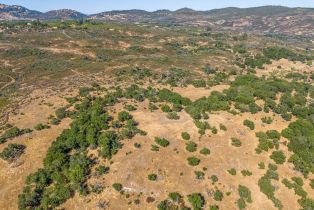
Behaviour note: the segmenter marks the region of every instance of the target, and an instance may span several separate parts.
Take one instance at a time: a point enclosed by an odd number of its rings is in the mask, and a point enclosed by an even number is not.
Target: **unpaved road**
[[[1,73],[0,74],[1,75],[3,75],[10,78],[11,80],[11,81],[7,83],[3,86],[0,88],[0,91],[11,85],[15,83],[16,81],[14,78],[9,75],[8,75]]]

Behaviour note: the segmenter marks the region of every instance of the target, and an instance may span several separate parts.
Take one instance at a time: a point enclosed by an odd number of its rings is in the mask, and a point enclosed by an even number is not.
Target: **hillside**
[[[164,24],[173,25],[178,24],[182,25],[207,27],[209,26],[218,30],[234,30],[254,33],[271,34],[282,34],[293,35],[314,36],[314,10],[305,8],[291,8],[276,6],[264,6],[266,7],[248,8],[244,9],[236,8],[230,8],[218,9],[207,11],[197,11],[186,8],[171,12],[172,11],[158,11],[150,13],[137,13],[125,11],[120,13],[102,13],[91,16],[88,18],[105,21],[111,21],[123,23],[148,22],[158,24]]]
[[[87,16],[79,12],[72,10],[66,9],[54,10],[43,13],[38,11],[32,10],[30,10],[24,7],[15,5],[11,6],[2,4],[0,4],[0,20],[30,20],[39,19],[43,20],[58,19],[81,19],[87,17]]]
[[[3,20],[11,20],[30,19],[34,19],[38,17],[41,13],[37,11],[30,10],[24,7],[19,6],[15,5],[11,6],[3,4],[0,4],[0,19]]]
[[[0,210],[125,210],[314,210],[314,45],[313,38],[290,35],[258,34],[276,30],[290,34],[309,29],[295,26],[295,32],[282,25],[285,21],[274,21],[281,29],[271,25],[270,20],[280,17],[306,18],[313,10],[278,7],[266,7],[245,9],[231,8],[208,11],[196,11],[186,8],[175,11],[163,10],[152,12],[137,10],[106,12],[81,19],[84,15],[70,10],[62,10],[40,13],[16,7],[3,8],[14,21],[0,21]],[[46,20],[30,21],[36,16]],[[233,25],[242,20],[245,25]],[[17,14],[15,10],[24,11]]]
[[[38,18],[41,19],[47,20],[56,19],[62,19],[66,20],[73,19],[82,19],[87,17],[87,15],[81,13],[73,10],[65,9],[62,9],[58,10],[54,10],[46,12],[47,13],[40,14]]]
[[[38,19],[44,20],[55,19],[79,19],[86,18],[100,21],[122,23],[147,23],[156,24],[177,25],[209,27],[219,30],[227,31],[232,30],[263,34],[278,34],[308,36],[314,36],[314,9],[308,8],[291,8],[279,6],[267,6],[252,8],[234,8],[234,7],[204,11],[197,11],[187,8],[183,8],[176,11],[162,10],[151,12],[140,10],[109,11],[91,15],[86,15],[76,11],[66,9],[51,11],[45,13],[29,10],[23,7],[15,6],[1,5],[0,12],[0,19],[5,20]]]

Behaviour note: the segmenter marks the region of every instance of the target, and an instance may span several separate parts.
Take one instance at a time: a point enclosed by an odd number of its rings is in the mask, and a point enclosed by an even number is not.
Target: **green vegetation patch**
[[[275,151],[271,154],[270,158],[274,160],[277,164],[282,164],[286,161],[286,157],[282,151]]]
[[[248,203],[252,203],[251,192],[246,186],[240,185],[239,184],[238,191],[240,197],[237,201],[237,205],[240,210],[241,208],[241,210],[246,208],[247,204]]]
[[[166,147],[170,145],[170,143],[167,139],[158,137],[155,137],[155,142],[159,145],[163,147]]]
[[[199,165],[200,161],[201,160],[197,158],[193,156],[194,157],[191,157],[187,158],[188,164],[192,166],[196,166]]]
[[[0,154],[0,158],[6,161],[11,162],[15,160],[21,156],[23,154],[26,147],[24,145],[18,144],[9,144],[8,146],[4,148],[2,152]]]

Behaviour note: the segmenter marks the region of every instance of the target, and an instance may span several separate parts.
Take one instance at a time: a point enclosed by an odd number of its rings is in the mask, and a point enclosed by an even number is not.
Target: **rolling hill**
[[[231,30],[248,32],[262,34],[282,34],[289,35],[310,36],[314,35],[314,8],[292,8],[280,6],[266,6],[251,8],[237,8],[233,7],[203,11],[198,11],[187,8],[183,8],[175,11],[165,10],[160,10],[152,12],[141,10],[130,10],[108,11],[90,15],[83,14],[73,10],[65,9],[49,11],[45,13],[28,9],[20,6],[12,6],[0,4],[0,20],[27,20],[38,19],[42,20],[63,19],[80,19],[85,18],[93,20],[108,22],[129,23],[145,23],[156,24],[196,26],[209,27],[219,30]]]

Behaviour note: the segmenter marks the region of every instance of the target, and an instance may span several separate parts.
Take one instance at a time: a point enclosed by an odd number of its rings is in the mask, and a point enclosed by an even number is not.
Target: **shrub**
[[[240,198],[244,199],[246,202],[251,203],[252,203],[251,192],[246,186],[240,185],[239,184],[238,191]]]
[[[219,210],[219,206],[217,205],[211,205],[209,209],[212,210]]]
[[[124,111],[123,111],[119,113],[118,116],[119,121],[123,122],[128,120],[131,119],[132,119],[132,117],[128,112]]]
[[[275,151],[271,154],[270,158],[274,160],[276,163],[277,164],[283,164],[285,162],[286,158],[283,152],[281,151]]]
[[[161,109],[163,112],[167,112],[167,113],[172,111],[170,107],[171,106],[169,106],[165,104],[164,103],[161,107]]]
[[[100,142],[98,143],[101,148],[99,151],[99,155],[104,158],[111,159],[112,156],[117,153],[117,152],[121,147],[121,143],[119,142],[118,135],[113,131],[106,131],[101,134],[98,140]]]
[[[217,189],[214,193],[214,200],[218,201],[222,201],[223,197],[223,193],[219,190]]]
[[[173,202],[177,202],[177,203],[181,201],[182,197],[178,192],[172,192],[168,194],[168,196]]]
[[[262,110],[263,109],[254,103],[250,103],[249,105],[249,109],[250,113],[255,114]]]
[[[232,145],[236,147],[241,147],[242,145],[241,141],[238,139],[234,137],[231,138],[232,142]]]
[[[227,131],[227,129],[225,125],[221,124],[219,125],[220,129],[220,130]]]
[[[51,127],[49,125],[45,125],[41,123],[39,124],[37,124],[34,128],[34,129],[39,131],[44,129],[48,129]]]
[[[166,139],[165,138],[155,137],[155,142],[159,145],[163,147],[165,147],[169,146],[170,142]]]
[[[123,125],[119,122],[121,121],[115,120],[114,119],[111,123],[111,126],[114,128],[121,128],[122,126]]]
[[[61,120],[65,118],[66,116],[67,118],[67,113],[66,108],[62,107],[60,108],[58,108],[55,113],[57,118]]]
[[[20,136],[24,134],[32,132],[32,130],[28,129],[20,129],[16,127],[12,127],[5,131],[5,132],[0,138],[0,144],[4,143],[8,140],[15,137]]]
[[[255,125],[253,121],[248,120],[244,120],[243,125],[244,125],[251,129],[252,130],[256,129],[255,128]]]
[[[297,184],[300,186],[303,186],[304,184],[303,179],[300,177],[292,177],[291,180],[292,180]]]
[[[172,109],[173,111],[177,112],[181,112],[183,108],[182,105],[178,104],[173,104]]]
[[[188,159],[187,157],[188,164],[192,166],[196,166],[199,165],[200,161],[201,160],[195,157],[189,157]]]
[[[262,118],[261,119],[261,120],[263,123],[270,124],[274,121],[273,120],[271,117],[266,117],[266,116]]]
[[[214,183],[218,182],[218,177],[216,175],[212,175],[210,178],[212,182],[212,184],[216,184]]]
[[[205,130],[210,128],[209,124],[207,123],[209,122],[203,121],[205,122],[200,121],[196,120],[198,121],[194,121],[195,124],[197,128],[202,129],[200,130]]]
[[[148,180],[152,181],[156,181],[157,179],[157,174],[149,174],[148,176]]]
[[[205,204],[205,200],[203,196],[199,193],[195,193],[188,195],[188,200],[192,206],[194,210],[199,210],[203,209],[203,207]]]
[[[92,185],[91,186],[91,192],[98,194],[99,194],[103,191],[104,187],[103,188],[102,184],[97,184],[99,183]]]
[[[256,135],[259,139],[258,149],[257,147],[256,150],[256,151],[258,154],[262,152],[263,151],[268,151],[269,149],[273,149],[275,147],[277,150],[279,147],[279,139],[269,139],[268,135],[266,133],[262,132],[257,132]]]
[[[50,119],[50,123],[53,125],[59,125],[61,121],[58,119],[54,117]]]
[[[140,147],[141,149],[141,144],[139,143],[134,143],[134,147],[139,149]]]
[[[68,180],[69,180],[74,184],[79,186],[81,184],[85,181],[88,171],[88,167],[90,164],[90,160],[86,155],[86,154],[81,153],[77,153],[72,156],[70,160],[67,172],[65,174]]]
[[[158,95],[162,102],[163,101],[169,102],[173,104],[178,104],[183,105],[185,106],[190,104],[191,103],[190,99],[182,97],[180,94],[176,93],[173,92],[167,89],[163,89],[159,91]]]
[[[263,162],[259,162],[258,167],[259,165],[259,169],[265,169],[265,163]]]
[[[276,171],[277,170],[277,166],[272,164],[269,164],[268,167],[269,168],[264,176],[263,176],[259,179],[258,184],[260,188],[260,191],[266,195],[273,203],[278,209],[282,209],[282,205],[280,201],[275,196],[275,188],[272,184],[271,181],[272,179],[277,180],[279,179],[278,175]]]
[[[251,176],[252,174],[253,173],[248,170],[242,170],[241,172],[243,176]]]
[[[203,70],[206,74],[215,74],[217,70],[209,66],[205,66]]]
[[[287,179],[286,178],[282,180],[282,182],[287,188],[291,189],[293,188],[296,195],[298,195],[303,198],[306,198],[307,197],[307,193],[302,187],[304,183],[303,182],[302,178],[298,177],[292,177],[292,181],[293,179],[294,183],[291,182]]]
[[[245,209],[247,205],[246,204],[245,200],[242,198],[241,198],[237,200],[237,205],[240,210]]]
[[[292,119],[292,114],[288,113],[282,113],[281,116],[284,120],[289,121]]]
[[[205,173],[201,171],[196,171],[194,172],[196,176],[196,179],[204,179]]]
[[[95,169],[96,173],[96,175],[101,176],[99,175],[107,174],[109,171],[109,167],[103,166],[105,165],[101,165],[99,166]]]
[[[79,95],[82,97],[87,96],[92,89],[88,87],[82,87],[80,88],[79,89]]]
[[[210,154],[210,150],[208,148],[204,148],[200,150],[200,153],[204,155],[209,155]]]
[[[192,83],[193,86],[197,88],[204,87],[206,87],[206,81],[201,79],[199,80],[194,80]]]
[[[151,145],[151,151],[155,151],[155,152],[159,151],[159,147],[156,145]]]
[[[162,201],[157,205],[157,209],[160,210],[176,209],[178,209],[178,206],[170,201],[168,200],[164,200]]]
[[[180,115],[179,117],[176,112],[168,112],[167,117],[168,119],[175,120],[179,120],[180,119]]]
[[[313,154],[312,148],[307,145],[311,145],[312,140],[311,139],[314,134],[314,127],[313,123],[307,120],[303,119],[298,119],[297,121],[293,122],[285,129],[281,133],[283,137],[289,139],[288,149],[294,153],[289,159],[289,162],[293,163],[296,170],[300,171],[305,177],[311,172],[313,172],[314,165],[310,154]]]
[[[211,129],[213,134],[217,134],[218,132],[217,128],[216,127],[212,127]]]
[[[190,138],[190,134],[186,132],[182,132],[181,135],[182,139],[187,140],[191,139]]]
[[[6,161],[11,162],[18,158],[19,157],[23,154],[26,147],[24,145],[16,144],[9,144],[8,146],[4,148],[2,152],[0,154],[0,158],[1,158]]]
[[[236,169],[232,168],[228,170],[229,174],[234,175],[236,175]]]
[[[148,109],[152,112],[155,110],[159,109],[158,108],[155,104],[151,103],[149,103]]]
[[[186,146],[186,150],[190,152],[195,152],[197,149],[197,144],[191,141],[187,143]]]
[[[279,140],[281,136],[281,135],[278,131],[274,130],[268,130],[266,133],[267,137],[271,139],[278,139]]]
[[[314,188],[314,179],[311,179],[310,181],[310,185],[313,190]]]
[[[118,183],[114,183],[112,186],[116,191],[120,192],[123,188],[122,184]]]
[[[127,104],[124,106],[124,110],[125,109],[128,111],[135,111],[136,109],[137,108],[132,105]]]

